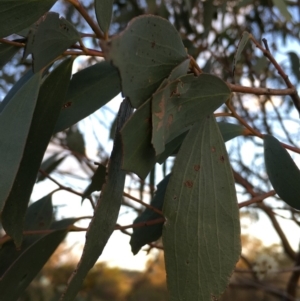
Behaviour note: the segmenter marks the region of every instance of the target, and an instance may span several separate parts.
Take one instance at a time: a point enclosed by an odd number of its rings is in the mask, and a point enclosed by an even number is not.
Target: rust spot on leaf
[[[68,102],[66,103],[62,106],[62,110],[63,109],[69,108],[72,104],[72,102]]]
[[[223,164],[225,160],[225,159],[223,155],[220,156],[220,160]]]
[[[212,147],[211,150],[211,152],[215,152],[216,151],[215,147]]]
[[[151,44],[151,48],[154,48],[156,46],[156,42],[154,40]]]
[[[200,166],[201,165],[198,164],[194,165],[194,169],[195,171],[199,171],[200,170]]]
[[[162,98],[158,105],[160,109],[160,111],[155,113],[155,116],[159,118],[160,120],[157,125],[156,131],[157,130],[159,130],[163,125],[163,119],[165,115],[165,99],[163,96]]]
[[[179,105],[177,109],[177,110],[179,113],[182,107],[182,105]]]
[[[193,181],[189,180],[188,180],[183,184],[188,188],[192,188],[193,186]]]

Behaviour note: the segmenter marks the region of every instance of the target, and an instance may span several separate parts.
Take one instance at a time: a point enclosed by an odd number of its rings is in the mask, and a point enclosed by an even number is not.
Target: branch
[[[265,199],[271,196],[277,195],[276,194],[275,190],[272,190],[268,192],[260,195],[258,195],[247,201],[242,202],[238,204],[239,208],[243,208],[243,207],[247,206],[260,202]]]

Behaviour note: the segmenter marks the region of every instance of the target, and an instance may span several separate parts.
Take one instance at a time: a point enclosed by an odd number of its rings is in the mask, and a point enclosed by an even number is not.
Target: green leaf
[[[294,162],[290,155],[284,147],[280,143],[277,139],[270,135],[264,135],[264,155],[266,168],[269,179],[272,185],[276,192],[282,200],[295,209],[300,210],[300,172],[297,166]]]
[[[28,42],[26,48],[29,48],[25,55],[32,51],[33,59],[33,64],[34,72],[39,71],[50,63],[60,55],[68,48],[75,43],[80,40],[80,35],[72,24],[63,18],[56,13],[50,12],[41,18],[36,24],[34,29],[30,31],[28,38]]]
[[[70,150],[74,152],[82,155],[85,156],[85,141],[83,135],[77,127],[78,126],[74,126],[74,127],[69,129],[67,133],[67,137],[66,139],[67,145]]]
[[[123,158],[122,169],[133,172],[139,176],[140,178],[145,179],[148,174],[153,167],[156,161],[155,155],[155,151],[151,143],[151,99],[150,99],[140,106],[126,123],[122,129],[121,134],[123,145]]]
[[[162,231],[163,223],[148,226],[143,227],[133,228],[133,233],[131,237],[130,243],[133,255],[136,255],[143,246],[154,241],[158,240],[162,235]],[[160,210],[162,210],[165,194],[169,180],[170,174],[164,178],[157,186],[157,190],[153,198],[150,203],[151,206]],[[147,222],[161,218],[162,216],[147,207],[134,221],[133,224],[135,224],[143,222]]]
[[[49,142],[62,105],[66,94],[71,74],[73,59],[67,59],[56,68],[46,79],[42,84],[30,126],[25,148],[21,155],[21,161],[18,166],[18,171],[15,177],[13,185],[7,198],[5,206],[2,215],[3,226],[5,230],[14,240],[17,246],[21,245],[22,237],[23,225],[25,213],[30,197],[44,154]],[[5,107],[9,107],[12,101]],[[15,137],[15,131],[11,137]],[[5,117],[6,108],[3,112]],[[5,175],[8,174],[6,169]],[[27,107],[22,112],[23,114]]]
[[[1,299],[7,301],[13,301],[17,300],[44,265],[65,237],[68,231],[63,230],[59,230],[44,236],[29,247],[17,258],[9,268],[2,276],[0,283]]]
[[[298,55],[294,52],[288,52],[288,54],[290,58],[290,63],[293,74],[295,75],[298,81],[300,81],[300,63]]]
[[[24,84],[20,86],[19,90],[12,93],[9,102],[5,98],[3,102],[6,104],[2,110],[0,117],[0,167],[1,165],[0,174],[0,212],[1,212],[7,199],[10,194],[21,162],[35,107],[40,85],[40,74],[33,75],[31,74],[29,79]]]
[[[250,39],[252,35],[248,32],[244,31],[238,45],[237,50],[234,57],[233,64],[233,74],[235,70],[235,68],[237,63],[240,58],[242,52]]]
[[[30,80],[33,75],[33,73],[31,69],[24,74],[14,85],[7,94],[3,100],[0,104],[0,114],[4,109],[5,107],[14,96],[18,93],[22,86]]]
[[[206,1],[202,2],[204,12],[203,13],[203,21],[204,33],[204,37],[207,37],[211,29],[211,27],[214,15],[216,11],[216,8],[213,1]]]
[[[65,103],[60,113],[59,118],[54,129],[54,133],[67,129],[82,119],[88,116],[103,106],[118,94],[121,92],[121,85],[118,70],[109,63],[107,62],[101,62],[77,72],[73,77],[70,83]]]
[[[238,136],[240,136],[246,133],[246,129],[242,126],[241,125],[223,122],[218,122],[219,129],[224,141],[225,142],[226,142]]]
[[[194,75],[185,75],[174,81],[164,88],[153,95],[152,104],[152,125],[153,129],[152,136],[152,143],[155,149],[157,155],[161,154],[165,148],[165,144],[172,140],[180,134],[186,131],[189,126],[204,116],[210,114],[228,100],[230,96],[230,89],[222,80],[215,76],[207,74],[202,74],[196,78]]]
[[[136,108],[142,105],[157,89],[165,78],[169,75],[173,68],[182,62],[188,57],[177,30],[166,20],[156,16],[140,16],[131,21],[125,31],[108,42],[102,45],[107,59],[113,63],[119,70],[121,76],[123,91],[124,95],[130,99],[132,106]]]
[[[171,301],[184,300],[212,300],[214,296],[217,297],[225,290],[240,254],[240,234],[239,215],[233,175],[224,143],[218,127],[213,116],[207,116],[193,126],[186,138],[178,154],[167,189],[163,209],[166,220],[163,230],[163,242],[164,246],[168,288]]]
[[[60,155],[60,153],[55,153],[55,154],[51,156],[44,161],[43,160],[41,167],[39,168],[48,174],[49,174],[57,168],[58,166],[66,157],[65,155],[59,158],[58,158]],[[37,180],[37,182],[44,180],[47,177],[41,173],[38,173]]]
[[[5,44],[0,44],[0,68],[2,68],[20,49],[21,48],[16,46]]]
[[[291,21],[292,19],[290,12],[288,11],[286,2],[283,0],[272,0],[274,5],[277,7],[282,15],[286,20],[287,21]]]
[[[76,269],[76,273],[73,273],[70,279],[67,287],[60,300],[63,301],[73,301],[83,282],[88,272],[94,265],[101,254],[109,238],[114,230],[122,200],[124,186],[125,182],[126,172],[121,169],[122,155],[122,144],[119,130],[132,111],[131,107],[128,101],[125,99],[121,105],[118,118],[117,131],[111,156],[107,174],[106,182],[102,188],[101,196],[96,208],[94,215],[86,235],[86,241],[81,259]]]
[[[52,219],[53,215],[53,211],[51,199],[51,194],[46,196],[30,205],[26,213],[24,230],[30,231],[37,230],[43,230],[48,229]],[[21,247],[17,249],[12,241],[7,242],[1,247],[0,252],[0,278],[9,268],[24,251],[31,245],[43,236],[43,234],[36,234],[34,235],[27,235],[24,240]]]
[[[102,31],[106,34],[108,33],[109,27],[111,22],[113,9],[113,0],[95,0],[95,11],[98,23]]]
[[[97,169],[94,174],[89,185],[85,190],[82,197],[83,200],[91,194],[92,192],[101,190],[104,183],[105,183],[106,171],[106,167],[101,164],[99,164]]]
[[[24,226],[24,230],[41,230],[48,229],[52,221],[53,217],[52,195],[53,194],[48,194],[39,200],[30,205],[26,213]]]
[[[19,31],[29,26],[33,23],[40,17],[46,13],[54,4],[56,0],[8,0],[0,0],[0,38],[10,35]]]

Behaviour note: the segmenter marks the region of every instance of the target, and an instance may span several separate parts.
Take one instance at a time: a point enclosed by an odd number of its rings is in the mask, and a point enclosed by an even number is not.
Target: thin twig
[[[273,196],[277,193],[273,190],[272,190],[268,192],[257,196],[247,201],[242,202],[238,204],[239,208],[243,208],[243,207],[251,205],[256,203],[261,202],[265,199],[271,196]]]

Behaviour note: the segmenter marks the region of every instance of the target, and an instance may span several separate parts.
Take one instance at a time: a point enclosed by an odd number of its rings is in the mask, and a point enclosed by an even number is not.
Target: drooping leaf
[[[280,143],[276,138],[270,135],[264,135],[264,155],[266,168],[269,179],[272,185],[276,192],[282,200],[295,209],[300,210],[300,188],[299,184],[300,178],[300,172],[297,166],[294,162],[290,155],[287,151]]]
[[[272,0],[274,5],[276,6],[282,15],[286,20],[287,21],[291,21],[292,19],[290,12],[288,11],[286,2],[283,0]]]
[[[74,152],[82,155],[85,156],[85,141],[83,135],[79,129],[75,126],[74,127],[69,129],[67,133],[67,137],[66,139],[67,145],[70,150]]]
[[[139,176],[140,178],[145,179],[148,174],[153,167],[156,160],[155,155],[155,151],[151,143],[151,98],[142,105],[136,111],[126,123],[122,129],[121,133],[123,145],[123,158],[122,169],[133,172]]]
[[[17,53],[20,49],[21,48],[16,46],[5,44],[0,44],[0,68],[1,68]]]
[[[36,102],[40,85],[40,74],[33,75],[31,74],[30,78],[12,95],[9,101],[3,100],[6,104],[1,112],[0,119],[0,201],[0,212],[1,212],[10,193],[18,171],[22,159],[25,146],[33,114],[36,104]]]
[[[40,90],[39,95],[30,126],[30,130],[27,137],[26,144],[13,185],[7,198],[5,206],[2,215],[3,226],[5,230],[14,240],[17,246],[21,244],[24,219],[25,213],[41,162],[49,142],[62,105],[66,94],[71,74],[73,59],[67,59],[56,68],[47,78],[43,83]],[[11,100],[7,106],[8,109],[12,101]],[[6,108],[3,112],[5,114]]]
[[[25,250],[13,263],[9,268],[2,276],[0,283],[1,299],[7,301],[13,301],[17,300],[37,274],[42,268],[56,249],[66,236],[67,232],[66,230],[59,230],[44,236],[37,241]]]
[[[290,58],[290,63],[293,74],[295,75],[298,81],[300,81],[300,63],[299,56],[294,52],[288,52],[288,54]]]
[[[166,143],[172,140],[180,134],[186,131],[189,126],[204,116],[210,114],[228,100],[230,96],[230,91],[227,85],[219,78],[208,74],[202,74],[197,77],[190,75],[185,75],[174,81],[164,88],[153,95],[152,104],[152,125],[153,129],[152,136],[152,143],[158,156],[164,151]]]
[[[41,167],[39,168],[48,174],[49,174],[57,168],[58,166],[66,157],[65,155],[61,157],[60,158],[60,153],[54,153],[53,155],[48,158],[44,161],[43,160]],[[44,174],[40,173],[38,173],[37,180],[37,182],[44,180],[46,177]]]
[[[114,146],[111,155],[110,161],[108,168],[106,181],[102,189],[101,195],[98,204],[86,235],[86,241],[81,259],[74,273],[72,274],[67,287],[60,300],[63,301],[73,301],[83,282],[88,272],[96,262],[98,258],[102,253],[105,246],[115,227],[121,205],[126,173],[121,169],[122,155],[122,143],[119,131],[126,119],[128,118],[132,111],[131,107],[127,99],[125,99],[120,106],[117,128],[117,133],[114,142]]]
[[[8,103],[15,95],[28,80],[30,80],[33,75],[33,74],[32,70],[29,70],[17,81],[9,91],[5,97],[0,104],[0,114],[4,109],[5,107]]]
[[[103,47],[107,60],[111,61],[120,71],[124,95],[130,99],[132,106],[136,108],[142,105],[156,90],[164,79],[169,75],[173,68],[185,60],[187,55],[179,35],[175,28],[165,19],[155,16],[140,16],[131,21],[125,31],[108,42],[103,45]]]
[[[69,47],[74,44],[80,39],[80,35],[72,24],[63,18],[56,13],[50,12],[41,18],[36,25],[35,29],[30,31],[28,39],[28,43],[27,47],[32,51],[33,59],[33,66],[34,72],[39,71],[50,63],[61,54]]]
[[[241,54],[251,37],[251,34],[248,32],[244,31],[240,40],[234,57],[233,64],[233,74],[235,70],[235,68],[237,63],[240,58]]]
[[[60,113],[59,118],[54,129],[54,133],[64,130],[91,114],[100,108],[121,92],[121,84],[117,69],[107,62],[101,62],[80,71],[73,75],[67,94],[65,103]]]
[[[85,190],[83,194],[82,199],[84,199],[89,196],[92,192],[101,190],[103,185],[105,182],[106,171],[106,167],[101,164],[99,164],[97,169],[91,180],[91,182]]]
[[[98,23],[102,31],[106,34],[108,33],[108,32],[112,17],[113,5],[113,0],[95,0],[95,11]]]
[[[204,37],[207,37],[211,29],[213,18],[216,11],[216,8],[213,1],[205,1],[203,2],[202,3],[204,12],[203,13],[203,21],[204,33]]]
[[[33,23],[40,17],[46,13],[54,4],[57,0],[25,0],[0,0],[0,38],[4,37],[17,32],[29,26]]]
[[[163,242],[164,246],[168,288],[171,301],[184,300],[212,300],[214,296],[218,297],[225,289],[228,284],[229,278],[240,255],[240,237],[239,214],[233,176],[225,146],[217,125],[213,116],[207,116],[195,124],[189,132],[178,154],[166,192],[163,210],[166,221],[163,228]]]
[[[26,212],[24,231],[32,231],[43,230],[48,229],[52,219],[53,215],[53,210],[51,200],[51,194],[50,194],[30,205]],[[6,242],[0,249],[0,278],[26,249],[35,242],[45,234],[35,234],[33,235],[27,235],[24,240],[20,248],[17,249],[12,241]]]
[[[148,225],[144,227],[133,228],[133,233],[131,237],[130,243],[133,255],[136,255],[143,246],[154,241],[158,240],[162,235],[162,231],[163,223],[160,224]],[[170,175],[167,175],[157,186],[157,190],[153,198],[150,203],[151,206],[160,210],[162,210],[165,194],[167,187],[169,181]],[[133,224],[135,224],[143,222],[147,222],[161,218],[162,216],[147,207],[134,221]]]

